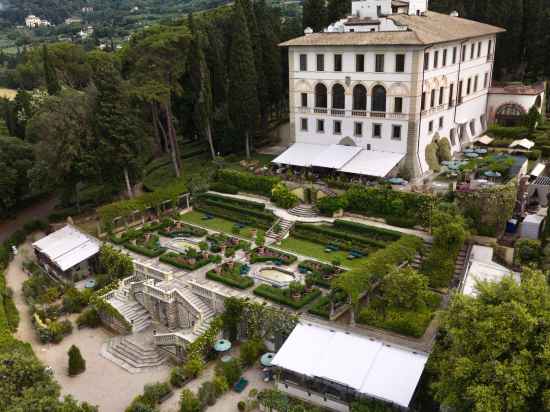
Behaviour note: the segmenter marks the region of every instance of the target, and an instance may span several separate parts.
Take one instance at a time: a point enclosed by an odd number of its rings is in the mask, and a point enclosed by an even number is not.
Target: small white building
[[[408,408],[413,397],[428,358],[427,354],[414,351],[389,344],[372,338],[314,324],[301,322],[297,325],[272,360],[272,365],[281,370],[281,375],[276,384],[277,388],[293,397],[333,410],[344,412],[349,411],[349,402],[364,397],[380,400],[402,408]]]
[[[476,296],[478,292],[476,286],[478,282],[499,282],[507,276],[511,276],[519,282],[519,274],[493,261],[493,248],[479,245],[473,245],[469,260],[467,264],[466,274],[462,283],[461,288],[463,294],[471,296]]]
[[[82,232],[72,225],[69,224],[64,227],[39,240],[32,245],[39,264],[50,274],[63,281],[75,282],[90,275],[94,271],[97,266],[97,259],[99,254],[101,243],[96,239]]]
[[[488,117],[490,123],[496,123],[505,126],[514,126],[520,123],[523,115],[527,114],[530,109],[534,106],[542,113],[546,85],[544,81],[533,85],[524,85],[520,83],[498,84],[493,85],[489,90],[488,107]]]
[[[448,15],[429,11],[427,0],[363,0],[352,2],[351,15],[331,25],[322,32],[316,33],[306,29],[304,36],[284,42],[281,46],[288,47],[289,59],[290,141],[303,146],[299,148],[290,147],[292,159],[298,156],[292,152],[305,152],[303,163],[311,163],[315,167],[357,175],[383,177],[405,167],[413,179],[431,173],[426,158],[426,148],[433,141],[444,137],[449,139],[453,153],[458,152],[484,134],[487,128],[487,100],[491,84],[497,34],[503,32],[501,28],[461,18],[455,13]],[[314,161],[319,154],[316,146],[322,146],[330,153],[337,145],[358,147],[358,152],[348,151],[339,169],[332,164]],[[371,161],[384,157],[384,164],[371,167]],[[275,163],[285,164],[284,158],[274,159]]]
[[[28,15],[25,19],[25,23],[28,28],[35,28],[43,26],[51,26],[51,24],[48,20],[44,19],[41,19],[41,18],[34,15]]]
[[[74,24],[80,24],[82,21],[83,20],[79,17],[70,17],[65,20],[65,24],[69,25]]]

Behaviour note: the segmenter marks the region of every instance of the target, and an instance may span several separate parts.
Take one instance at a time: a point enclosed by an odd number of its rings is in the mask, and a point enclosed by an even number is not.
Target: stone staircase
[[[115,292],[114,296],[109,297],[108,301],[132,326],[132,332],[139,332],[150,326],[152,322],[150,315],[144,307],[139,303],[130,299],[128,295],[124,295],[123,291],[120,289]]]
[[[305,218],[309,218],[318,217],[319,215],[318,211],[314,205],[302,204],[288,210],[288,213],[294,216]]]
[[[161,366],[168,360],[168,354],[159,350],[150,342],[144,339],[125,337],[115,337],[108,341],[103,347],[101,353],[103,357],[110,360],[131,373],[137,373],[145,371],[149,369]]]
[[[272,244],[277,242],[283,239],[291,229],[294,224],[294,222],[280,218],[275,223],[266,233],[266,239],[268,244]],[[275,228],[278,226],[281,229],[276,232]]]

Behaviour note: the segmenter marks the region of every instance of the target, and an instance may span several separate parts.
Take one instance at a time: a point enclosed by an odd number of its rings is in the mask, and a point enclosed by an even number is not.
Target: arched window
[[[315,107],[320,108],[326,108],[327,106],[327,90],[326,86],[320,83],[316,85],[315,90]]]
[[[353,110],[367,111],[367,92],[366,88],[362,85],[359,84],[354,87],[353,92]]]
[[[518,104],[512,103],[502,104],[497,110],[496,113],[496,120],[499,125],[511,127],[511,126],[515,126],[521,123],[524,114],[526,113],[524,108]]]
[[[345,109],[345,91],[343,86],[339,84],[335,84],[332,88],[332,108],[335,109]]]
[[[386,112],[386,89],[382,86],[378,85],[373,88],[372,95],[372,106],[371,110],[375,112]]]

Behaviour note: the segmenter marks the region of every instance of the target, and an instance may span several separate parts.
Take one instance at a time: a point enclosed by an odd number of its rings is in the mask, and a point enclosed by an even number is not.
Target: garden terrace
[[[234,234],[247,239],[254,239],[258,233],[263,233],[264,231],[253,226],[244,226],[233,221],[223,218],[207,214],[197,211],[189,211],[181,216],[180,220],[181,220],[190,224],[200,226],[215,232],[222,232],[228,234]]]
[[[270,261],[277,265],[278,264],[285,265],[289,265],[293,263],[297,260],[297,257],[291,254],[284,253],[274,249],[263,246],[259,246],[251,252],[250,259],[250,263],[266,262]]]
[[[218,256],[204,251],[196,251],[195,249],[189,248],[185,254],[170,252],[160,256],[159,260],[162,262],[167,263],[183,270],[193,271],[210,263],[217,263],[222,259]]]
[[[276,303],[291,307],[292,309],[299,310],[322,295],[320,290],[314,288],[308,291],[301,285],[294,281],[289,288],[282,289],[265,284],[260,285],[252,291],[256,295],[272,301]]]
[[[217,234],[211,234],[207,236],[207,240],[210,245],[210,250],[214,253],[219,253],[223,251],[224,255],[227,257],[233,256],[237,250],[241,249],[244,250],[248,250],[250,247],[250,243],[239,239],[235,237],[230,237],[220,233]]]
[[[165,227],[157,232],[163,236],[172,238],[181,237],[196,237],[198,238],[206,236],[208,232],[204,229],[177,221],[178,222],[174,222],[169,226]]]
[[[247,276],[250,269],[247,265],[231,261],[223,264],[207,272],[206,277],[209,279],[240,289],[246,289],[252,286],[254,283],[253,279]]]
[[[233,198],[228,198],[221,196],[212,197],[212,195],[205,194],[196,198],[193,205],[194,210],[205,213],[206,217],[211,216],[219,217],[230,220],[243,226],[252,226],[260,228],[267,229],[271,227],[276,219],[273,213],[256,207],[257,203],[253,202],[244,201],[237,204]]]
[[[315,285],[325,288],[330,288],[331,282],[334,277],[343,272],[343,270],[336,266],[327,264],[312,260],[305,260],[300,262],[298,266],[300,273],[306,274],[307,278],[310,278]]]
[[[145,233],[138,237],[133,239],[125,243],[124,247],[134,252],[144,255],[148,257],[158,257],[167,250],[163,247],[160,244],[159,236],[154,234],[149,233]]]

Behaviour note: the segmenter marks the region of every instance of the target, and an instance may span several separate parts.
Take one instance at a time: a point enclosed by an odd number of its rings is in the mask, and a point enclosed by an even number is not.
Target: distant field
[[[7,98],[11,100],[13,100],[15,97],[17,93],[17,90],[10,89],[4,88],[0,88],[0,98]]]

